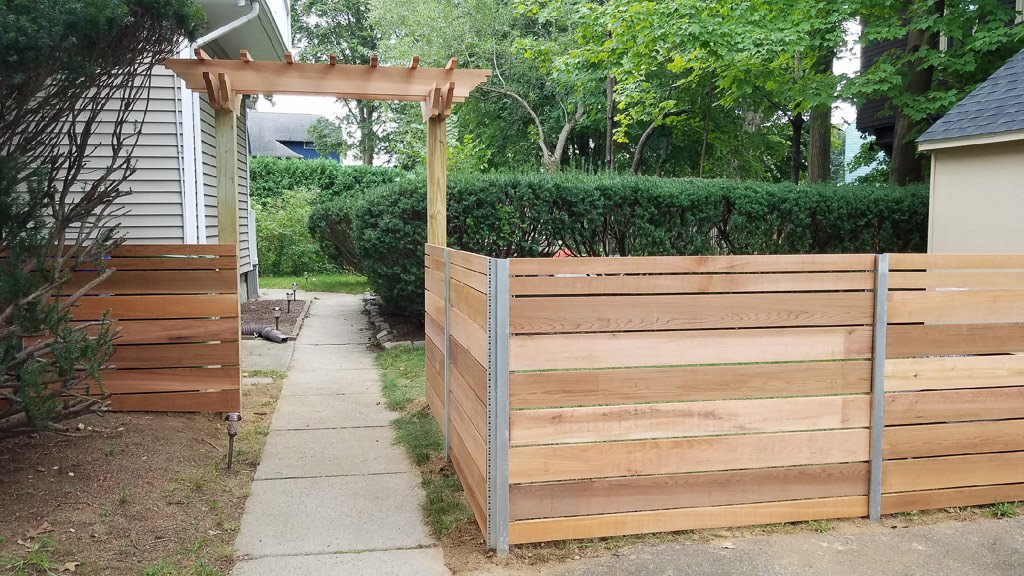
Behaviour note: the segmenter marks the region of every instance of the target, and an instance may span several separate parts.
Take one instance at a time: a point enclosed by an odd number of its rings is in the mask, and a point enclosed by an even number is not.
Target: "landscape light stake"
[[[286,309],[287,313],[290,313],[290,306],[292,298],[292,293],[288,292],[286,292],[286,302],[287,304]]]
[[[225,414],[224,419],[227,425],[227,431],[229,438],[229,443],[227,465],[228,470],[232,468],[233,458],[233,446],[235,437],[238,432],[238,424],[241,420],[241,415],[237,412],[230,412]]]
[[[275,320],[275,330],[279,330],[279,322],[281,315],[281,307],[272,307],[272,313]]]

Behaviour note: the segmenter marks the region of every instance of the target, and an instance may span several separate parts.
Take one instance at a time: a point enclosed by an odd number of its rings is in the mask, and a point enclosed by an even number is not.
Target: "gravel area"
[[[288,302],[284,300],[262,300],[252,300],[241,304],[242,326],[252,324],[274,326],[273,307],[281,307],[281,316],[279,322],[280,331],[286,335],[295,336],[293,330],[306,304],[306,300],[296,300],[291,302],[290,312],[288,312]]]

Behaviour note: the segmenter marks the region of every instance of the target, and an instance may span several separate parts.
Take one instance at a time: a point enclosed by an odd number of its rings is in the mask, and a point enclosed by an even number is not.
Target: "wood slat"
[[[670,296],[615,296],[514,298],[510,304],[510,332],[518,333],[610,332],[652,330],[856,325],[871,324],[873,314],[873,294],[859,293],[674,295]]]
[[[566,258],[562,259],[542,258],[514,258],[509,260],[510,276],[521,276],[563,274],[698,273],[747,272],[824,272],[847,271],[872,271],[875,267],[875,255],[823,255],[685,256],[611,257]]]
[[[1024,500],[1024,483],[992,486],[985,486],[928,491],[908,492],[883,495],[881,512],[887,514],[928,509],[992,504],[1000,502],[1008,502]]]
[[[463,407],[458,397],[454,397],[449,404],[450,423],[449,434],[453,433],[458,434],[466,445],[469,464],[475,467],[480,477],[484,477],[486,473],[487,448],[486,443],[486,426],[482,434],[470,419]]]
[[[890,393],[885,395],[885,422],[887,426],[941,422],[1019,418],[1024,418],[1024,387],[964,390]]]
[[[449,308],[449,320],[450,324],[449,331],[450,336],[460,342],[481,365],[486,365],[488,361],[488,340],[487,333],[474,323],[457,309]]]
[[[455,266],[449,268],[449,272],[450,278],[458,281],[474,289],[483,294],[486,294],[488,289],[487,280],[487,275],[478,273],[468,269]]]
[[[234,270],[148,271],[140,271],[118,270],[91,290],[89,294],[193,294],[222,293],[233,294],[237,292],[238,277]],[[61,294],[70,295],[98,276],[95,272],[76,272],[62,290]]]
[[[435,321],[443,330],[445,315],[445,304],[442,298],[434,294],[435,293],[426,292],[424,296],[425,311],[426,315]]]
[[[986,485],[1018,483],[1024,482],[1024,452],[1003,453],[902,460],[891,460],[883,462],[882,481],[883,492],[899,492]]]
[[[887,327],[887,358],[920,356],[971,354],[1016,353],[1024,352],[1024,323],[1010,323],[1008,324],[954,324],[896,325]]]
[[[439,374],[443,374],[445,361],[443,349],[442,350],[443,342],[440,346],[431,339],[428,336],[425,340],[425,362],[433,367]]]
[[[487,384],[487,377],[486,368],[473,358],[470,352],[457,341],[453,339],[449,350],[452,370],[459,374],[481,404],[486,406],[487,396],[486,390]]]
[[[109,393],[114,394],[155,392],[195,391],[217,389],[237,389],[240,385],[240,370],[238,366],[225,366],[216,368],[189,368],[138,370],[119,370],[105,371],[102,375],[102,386]]]
[[[488,271],[488,264],[489,258],[484,256],[463,251],[451,250],[449,254],[449,262],[454,265],[474,271],[478,273],[486,275]]]
[[[110,398],[111,410],[118,411],[191,412],[236,412],[240,410],[240,393],[239,389],[212,391],[139,394],[125,394],[115,395]]]
[[[110,323],[110,330],[117,335],[115,345],[140,344],[188,343],[219,341],[237,341],[239,337],[239,328],[236,318],[220,318],[216,319],[155,320],[134,320],[114,321]],[[100,325],[86,327],[85,333],[95,336],[100,332]],[[26,346],[40,341],[42,337],[25,338]]]
[[[432,391],[442,402],[445,395],[445,390],[443,364],[443,359],[441,359],[439,364],[436,360],[427,359],[425,363],[426,387]],[[429,349],[427,354],[430,354]]]
[[[668,368],[644,368],[550,372],[511,373],[510,378],[510,405],[513,409],[604,404],[736,399],[790,396],[806,396],[866,393],[870,391],[870,361],[855,360],[851,361]]]
[[[445,331],[443,326],[442,326],[428,314],[429,315],[425,315],[424,322],[425,335],[430,338],[433,342],[437,343],[439,347],[442,346],[445,339]]]
[[[718,435],[867,427],[870,421],[870,400],[867,395],[745,400],[629,405],[606,407],[544,409],[513,411],[510,417],[510,445],[550,444]]]
[[[435,258],[443,260],[446,249],[445,247],[434,245],[429,243],[425,245],[424,251],[426,255],[431,256]]]
[[[934,254],[916,253],[914,254],[890,254],[889,259],[890,270],[923,270],[946,269],[1024,269],[1024,254]]]
[[[1000,355],[995,356],[910,358],[906,359],[888,359],[885,364],[885,387],[887,392],[918,390],[999,387],[1011,386],[1024,384],[1024,356],[1016,355]]]
[[[510,449],[510,483],[540,482],[589,478],[676,473],[865,461],[868,456],[868,431],[863,429],[737,436],[566,445],[515,447]]]
[[[444,423],[444,405],[443,401],[439,396],[437,390],[439,388],[443,391],[443,376],[438,375],[432,366],[428,365],[425,367],[427,385],[425,388],[425,396],[432,416],[440,428],[443,429]]]
[[[745,470],[677,475],[647,476],[535,484],[514,485],[510,487],[510,520],[519,520],[666,509],[729,505],[813,498],[866,495],[869,465],[860,463]]]
[[[439,272],[429,269],[425,269],[424,274],[425,290],[430,293],[438,297],[443,299],[444,295],[444,279],[443,272]]]
[[[111,252],[112,257],[148,257],[185,255],[194,256],[235,256],[237,248],[234,244],[122,244]]]
[[[226,366],[239,365],[238,342],[212,344],[173,344],[117,346],[110,364],[120,369],[161,368],[192,367],[221,365]]]
[[[486,422],[487,418],[485,405],[476,394],[474,389],[482,385],[486,387],[486,382],[470,384],[458,370],[449,370],[449,384],[450,402],[458,401],[461,405],[467,420],[481,438],[487,437]]]
[[[487,300],[485,295],[457,280],[451,280],[450,285],[450,300],[451,306],[466,315],[466,317],[483,330],[486,331],[488,322]]]
[[[1024,420],[932,424],[930,425],[887,427],[883,435],[883,457],[887,459],[910,458],[981,453],[1019,451],[1024,450]]]
[[[924,272],[893,272],[889,274],[889,289],[939,289],[944,288],[982,290],[996,290],[1013,289],[1020,290],[1024,285],[1024,272],[1010,271],[956,271],[941,270]]]
[[[509,539],[511,544],[646,533],[804,521],[819,519],[859,517],[867,515],[867,497],[863,496],[846,497],[750,504],[716,507],[692,508],[561,518],[530,520],[511,522],[509,526]]]
[[[1005,290],[1003,291],[921,291],[893,292],[889,294],[888,323],[934,322],[963,323],[1012,322],[1024,322],[1024,290]]]
[[[222,256],[220,257],[176,257],[154,258],[111,258],[105,261],[106,266],[120,271],[135,270],[237,270],[237,259],[233,256]],[[82,271],[93,269],[89,265],[81,267]]]
[[[713,331],[612,333],[512,336],[510,340],[510,370],[531,370],[582,368],[608,368],[634,366],[801,361],[867,358],[871,353],[872,331],[867,327],[809,328],[753,329]]]
[[[486,492],[487,488],[486,477],[480,474],[476,467],[471,464],[472,459],[463,439],[459,434],[450,434],[450,454],[453,465],[464,489],[464,493],[482,532],[486,533]]]
[[[576,276],[527,276],[510,278],[510,291],[514,295],[652,294],[782,292],[861,290],[874,290],[874,272],[855,272],[833,273],[818,273],[731,274],[709,275],[662,275],[644,274],[640,275]]]
[[[442,259],[433,257],[428,255],[424,257],[424,262],[425,268],[438,272],[443,274],[444,270],[444,263]]]
[[[203,318],[216,317],[229,318],[238,316],[238,296],[234,294],[213,295],[136,296],[81,297],[72,308],[72,317],[75,321],[100,319],[109,309],[108,319],[123,320],[141,320]]]

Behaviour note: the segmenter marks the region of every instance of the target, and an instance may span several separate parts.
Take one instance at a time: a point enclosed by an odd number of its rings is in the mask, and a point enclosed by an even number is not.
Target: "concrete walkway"
[[[369,336],[358,296],[322,293],[306,293],[317,297],[298,337],[263,456],[246,506],[235,548],[241,560],[231,574],[238,576],[349,576],[447,576],[442,553],[422,522],[421,508],[423,496],[418,473],[401,448],[393,445],[393,430],[388,423],[396,415],[385,408],[373,354],[365,348]]]

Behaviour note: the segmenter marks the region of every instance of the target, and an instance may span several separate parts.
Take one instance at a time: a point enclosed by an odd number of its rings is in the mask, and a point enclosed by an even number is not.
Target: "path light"
[[[272,313],[275,320],[275,330],[279,330],[279,321],[282,313],[280,307],[272,307]]]
[[[229,438],[229,447],[227,465],[228,470],[232,468],[233,456],[233,447],[234,439],[238,432],[238,428],[241,417],[240,413],[236,412],[230,412],[225,414],[224,419],[227,425],[227,431]]]

